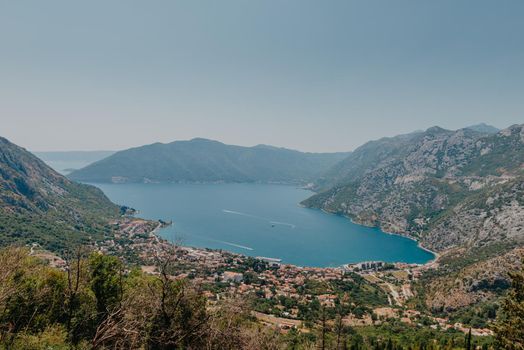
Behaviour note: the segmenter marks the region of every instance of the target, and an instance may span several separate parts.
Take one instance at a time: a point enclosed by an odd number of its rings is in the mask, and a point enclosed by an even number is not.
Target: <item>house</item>
[[[233,282],[238,283],[242,282],[243,278],[243,274],[241,273],[229,271],[225,271],[222,276],[222,281],[227,282]]]

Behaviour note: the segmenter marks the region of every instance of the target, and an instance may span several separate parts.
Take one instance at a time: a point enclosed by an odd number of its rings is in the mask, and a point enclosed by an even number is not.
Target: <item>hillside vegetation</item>
[[[348,155],[345,153],[304,153],[292,150],[262,145],[251,147],[245,147],[228,145],[215,141],[203,139],[195,139],[188,141],[178,141],[167,144],[156,143],[119,152],[84,168],[70,174],[70,179],[89,182],[249,182],[304,183],[312,180],[320,175],[324,171]]]
[[[293,328],[286,330],[267,326],[253,317],[251,301],[230,296],[213,302],[206,300],[205,293],[197,281],[169,274],[176,266],[176,259],[158,261],[158,275],[152,275],[127,267],[116,257],[79,249],[69,256],[65,269],[54,268],[20,248],[0,249],[0,261],[5,269],[0,275],[0,349],[133,349],[282,350],[335,349],[390,350],[424,349],[430,350],[451,349],[471,349],[478,345],[486,349],[493,339],[467,336],[460,332],[432,329],[422,324],[407,324],[394,320],[384,320],[375,326],[353,328],[343,323],[340,316],[333,316],[321,307],[311,312],[307,328],[300,330]],[[519,316],[518,311],[511,314],[511,323],[500,321],[501,335],[514,335],[514,320]],[[342,303],[334,308],[335,313],[342,313],[345,307]]]
[[[108,219],[119,215],[119,207],[115,205],[98,189],[92,186],[80,184],[71,181],[56,172],[39,159],[24,149],[13,144],[4,138],[0,138],[0,244],[4,245],[12,243],[22,244],[29,243],[37,243],[46,248],[53,250],[63,250],[66,246],[103,238],[111,230],[108,226]]]

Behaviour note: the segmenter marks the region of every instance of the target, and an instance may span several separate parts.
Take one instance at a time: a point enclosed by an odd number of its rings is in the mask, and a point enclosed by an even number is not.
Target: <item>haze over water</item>
[[[347,263],[372,260],[381,260],[391,262],[423,263],[433,258],[433,254],[418,247],[415,241],[399,236],[387,234],[378,229],[356,225],[346,218],[328,214],[318,210],[303,208],[297,204],[312,194],[312,192],[290,186],[254,184],[96,184],[114,202],[132,207],[140,211],[138,216],[150,219],[173,220],[174,225],[161,231],[161,236],[172,241],[181,239],[183,245],[227,250],[251,256],[261,256],[282,259],[283,262],[306,266],[337,266]]]

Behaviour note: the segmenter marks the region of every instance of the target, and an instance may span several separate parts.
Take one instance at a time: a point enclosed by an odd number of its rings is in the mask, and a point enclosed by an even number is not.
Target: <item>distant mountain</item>
[[[497,242],[524,240],[524,125],[514,125],[495,134],[477,131],[467,128],[455,131],[434,127],[424,131],[370,142],[357,149],[325,174],[317,183],[318,194],[304,201],[303,205],[349,216],[359,223],[380,227],[386,231],[404,234],[420,239],[425,246],[439,251],[458,246],[482,246]]]
[[[0,244],[19,243],[38,243],[46,248],[53,250],[62,250],[68,245],[86,241],[90,239],[99,239],[109,232],[106,219],[118,216],[120,207],[114,205],[98,188],[73,182],[59,174],[31,153],[1,137],[0,139]]]
[[[115,153],[115,151],[55,151],[51,152],[32,152],[38,157],[54,169],[62,174],[68,174],[73,171],[84,167],[90,164],[107,157]]]
[[[351,153],[344,159],[336,164],[325,172],[315,180],[315,189],[318,191],[326,190],[336,185],[346,183],[361,176],[381,162],[386,162],[390,159],[403,156],[407,151],[408,146],[416,139],[422,135],[423,131],[418,131],[413,133],[391,137],[387,137],[374,141],[368,142]]]
[[[494,134],[500,131],[501,130],[493,126],[485,124],[486,123],[481,123],[474,125],[467,127],[467,129],[468,129],[479,132],[489,134]]]
[[[47,152],[31,152],[44,161],[77,161],[81,160],[87,162],[94,162],[100,160],[109,156],[117,152],[115,151],[51,151]]]
[[[264,145],[246,147],[227,145],[217,141],[198,138],[188,141],[178,141],[166,144],[158,143],[121,151],[70,174],[70,179],[89,182],[249,182],[280,183],[305,183],[314,179],[327,169],[346,157],[349,153],[307,153]]]

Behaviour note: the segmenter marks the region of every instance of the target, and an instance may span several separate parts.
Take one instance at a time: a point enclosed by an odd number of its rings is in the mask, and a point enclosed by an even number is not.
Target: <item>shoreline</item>
[[[388,262],[393,264],[402,263],[421,266],[430,266],[439,260],[440,254],[425,247],[416,239],[407,235],[393,232],[383,231],[379,226],[371,226],[358,223],[348,216],[335,214],[322,209],[319,209],[327,214],[340,216],[350,220],[353,224],[361,226],[380,229],[383,234],[393,235],[409,239],[417,243],[417,247],[433,255],[433,258],[424,263],[409,263],[400,261]],[[279,264],[295,266],[299,268],[310,268],[331,269],[335,268],[338,269],[348,265],[352,265],[362,263],[367,261],[359,261],[350,263],[346,263],[336,266],[308,266],[284,262],[279,258],[272,258],[270,259],[280,260]],[[246,254],[235,252],[225,249],[218,248],[200,247],[185,245],[181,246],[198,250],[205,250],[222,251],[246,257],[260,258],[259,257],[251,256]],[[174,246],[176,245],[169,240],[160,236],[159,232],[172,225],[165,226],[159,225],[150,233],[159,239],[163,240]],[[298,204],[306,209],[307,207],[300,204]],[[315,209],[313,208],[307,208],[310,209]]]
[[[382,233],[406,238],[417,243],[416,246],[422,250],[433,255],[430,259],[422,263],[401,261],[394,261],[376,260],[394,264],[407,264],[421,266],[421,267],[434,265],[439,259],[441,255],[437,252],[423,246],[419,240],[405,233],[392,232],[383,230],[380,226],[374,225],[369,225],[357,222],[355,219],[347,215],[343,215],[328,211],[324,209],[312,208],[306,206],[299,202],[297,205],[302,208],[318,210],[322,211],[323,213],[342,217],[348,220],[353,224],[363,227],[378,229]],[[162,237],[162,230],[174,224],[172,221],[154,220],[158,225],[150,233],[160,240],[162,240],[176,247],[177,244],[169,238]],[[337,268],[341,268],[344,266],[362,263],[369,260],[359,260],[361,261],[345,262],[335,266],[310,266],[302,264],[297,264],[284,262],[280,262],[285,265],[291,265],[304,268],[324,268],[328,269]],[[227,249],[221,248],[200,247],[188,245],[181,245],[186,247],[201,250],[209,250],[222,251],[243,256],[257,258],[252,256],[243,252],[235,252]],[[132,216],[136,218],[140,213],[137,209]],[[280,256],[273,259],[281,260]]]
[[[426,253],[432,254],[425,260],[423,254],[421,259],[414,259],[412,260],[408,257],[397,256],[388,258],[385,256],[381,259],[380,253],[377,261],[381,261],[389,263],[411,264],[421,266],[432,264],[439,258],[439,254],[430,250],[423,246],[418,240],[403,234],[383,231],[377,226],[366,225],[357,222],[347,215],[342,215],[328,211],[324,209],[312,208],[306,206],[300,201],[295,203],[296,206],[306,209],[311,209],[320,210],[324,213],[343,217],[350,220],[351,223],[362,227],[369,227],[379,229],[380,233],[384,233],[404,237],[416,242],[416,248],[419,248]],[[301,262],[283,262],[286,264],[304,267],[333,268],[339,268],[350,264],[356,264],[368,261],[373,258],[365,255],[360,258],[354,259],[349,256],[347,260],[342,257],[338,263],[327,262],[327,266],[323,264],[316,266],[305,261]],[[163,226],[164,220],[155,220],[159,224],[155,229],[153,233],[156,237],[174,245],[181,245],[176,243],[176,237],[169,235],[164,236],[162,230],[168,226],[174,225],[172,221],[165,221],[167,225]],[[203,250],[207,249],[216,250],[220,250],[249,257],[257,257],[251,253],[240,251],[235,251],[234,248],[220,247],[213,248],[204,244],[200,247],[192,245],[186,245],[184,246]],[[132,216],[136,217],[140,217],[141,211],[136,209]],[[312,190],[299,186],[295,188],[310,192]],[[248,248],[235,245],[226,242],[226,244],[237,247],[252,250]],[[278,253],[273,257],[280,259],[283,258]],[[286,184],[282,186],[290,186]],[[421,257],[419,250],[419,258]]]
[[[349,220],[354,224],[360,226],[379,229],[381,232],[389,235],[393,235],[409,239],[417,243],[417,247],[433,255],[433,259],[430,260],[422,264],[418,264],[416,265],[424,266],[432,264],[438,261],[441,255],[441,254],[423,246],[421,242],[417,239],[407,234],[403,233],[390,232],[383,230],[380,226],[372,225],[368,225],[361,223],[357,222],[351,217],[347,215],[343,215],[328,211],[324,209],[312,208],[307,207],[300,203],[299,202],[299,206],[310,209],[314,209],[319,210],[327,214],[338,216],[342,217]],[[400,263],[399,261],[395,263]]]
[[[372,226],[364,225],[355,221],[354,220],[354,219],[347,216],[342,216],[350,220],[354,224],[373,228],[377,228],[381,230],[385,234],[397,236],[409,239],[417,243],[417,247],[433,255],[433,259],[430,260],[423,264],[418,264],[422,266],[423,266],[431,264],[435,262],[440,258],[440,254],[437,252],[433,251],[430,249],[423,246],[421,242],[417,239],[407,234],[403,233],[399,233],[386,231],[381,228],[382,227],[376,226]]]

